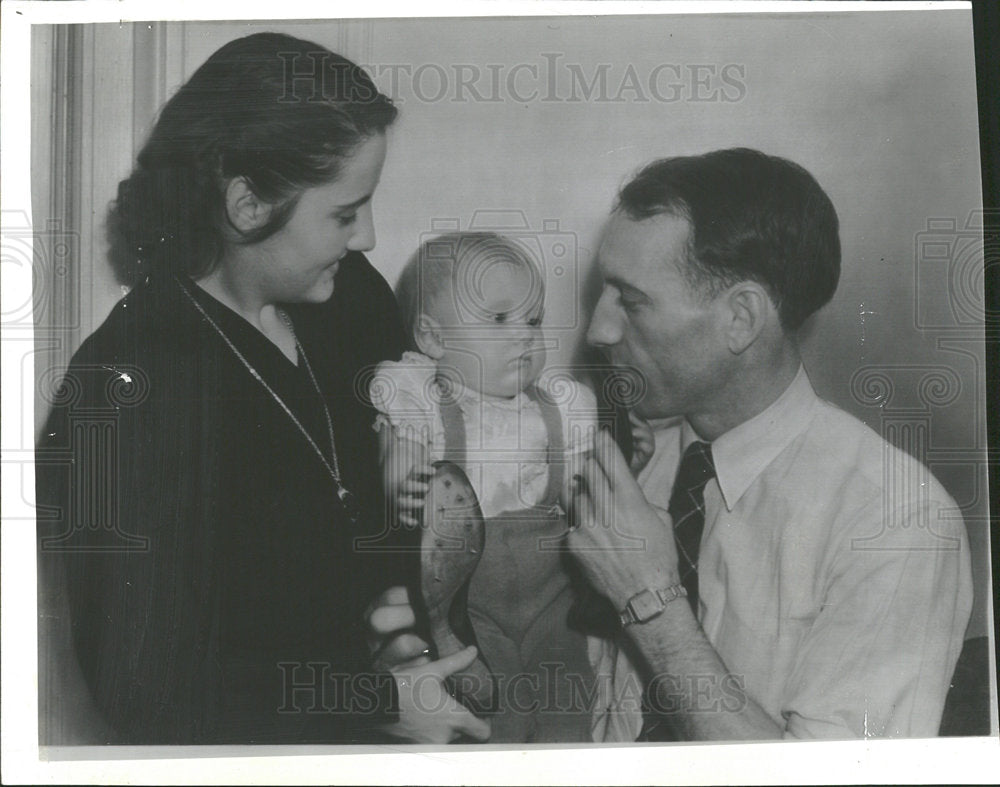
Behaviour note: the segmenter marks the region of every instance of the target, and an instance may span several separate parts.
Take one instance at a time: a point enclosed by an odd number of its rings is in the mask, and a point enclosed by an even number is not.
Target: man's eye
[[[503,324],[507,322],[508,316],[508,312],[498,312],[493,315],[493,319],[495,323]]]
[[[350,214],[337,216],[337,221],[340,226],[349,226],[354,223],[357,217],[357,213],[352,213]]]
[[[536,317],[528,319],[528,325],[531,327],[537,327],[541,325],[543,320],[544,319],[540,316]]]

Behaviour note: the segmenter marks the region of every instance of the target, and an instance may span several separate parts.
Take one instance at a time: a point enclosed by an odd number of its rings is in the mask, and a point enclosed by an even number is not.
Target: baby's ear
[[[425,355],[436,360],[440,359],[444,353],[444,348],[441,338],[440,324],[436,320],[425,313],[421,313],[418,317],[414,331],[414,336],[418,349]]]

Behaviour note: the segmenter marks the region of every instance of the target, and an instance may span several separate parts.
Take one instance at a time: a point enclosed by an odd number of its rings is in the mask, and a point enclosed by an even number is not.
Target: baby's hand
[[[414,466],[404,480],[399,484],[395,498],[397,517],[400,524],[409,527],[417,527],[420,523],[419,512],[423,509],[425,498],[435,471],[431,464],[426,462]]]
[[[631,425],[631,431],[633,447],[632,456],[630,462],[630,470],[634,476],[638,476],[641,471],[649,462],[655,452],[655,437],[650,424],[630,410],[628,414]]]

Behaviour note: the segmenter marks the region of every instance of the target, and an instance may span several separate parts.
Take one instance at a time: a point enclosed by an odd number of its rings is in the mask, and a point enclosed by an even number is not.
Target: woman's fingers
[[[434,667],[434,672],[442,679],[446,678],[457,672],[466,668],[472,664],[478,653],[477,647],[469,645],[464,649],[448,656],[444,657],[433,663]]]
[[[476,716],[470,710],[465,713],[458,716],[458,723],[455,727],[455,731],[459,736],[464,735],[478,741],[483,742],[487,741],[491,734],[491,728],[488,722]]]
[[[410,633],[402,633],[390,640],[383,649],[380,655],[383,661],[396,664],[413,661],[429,662],[429,655],[430,651],[428,643],[416,634]]]
[[[413,627],[416,622],[414,612],[410,604],[401,604],[383,605],[373,610],[368,617],[369,628],[374,636],[381,638]]]
[[[391,638],[415,626],[415,614],[409,603],[408,591],[405,586],[393,586],[382,592],[367,609],[365,617],[368,625],[367,640],[370,650],[375,653],[385,648]]]
[[[403,585],[398,585],[389,588],[382,592],[378,598],[375,606],[394,605],[409,605],[409,592],[407,587]]]
[[[377,609],[384,606],[399,605],[409,605],[409,593],[406,586],[399,585],[390,587],[385,590],[376,597],[367,607],[365,613],[365,618],[370,620],[372,613]]]

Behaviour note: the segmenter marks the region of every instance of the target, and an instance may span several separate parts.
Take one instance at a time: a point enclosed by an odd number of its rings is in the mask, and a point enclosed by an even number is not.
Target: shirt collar
[[[804,368],[800,366],[795,378],[780,396],[761,413],[723,434],[712,443],[712,454],[718,482],[727,509],[731,511],[748,488],[766,468],[803,430],[809,421],[818,400]],[[682,428],[682,449],[699,438],[686,419]]]
[[[451,389],[453,398],[460,405],[476,407],[482,405],[515,411],[520,411],[530,400],[528,394],[523,390],[511,398],[494,396],[477,391],[458,382],[452,382]]]

